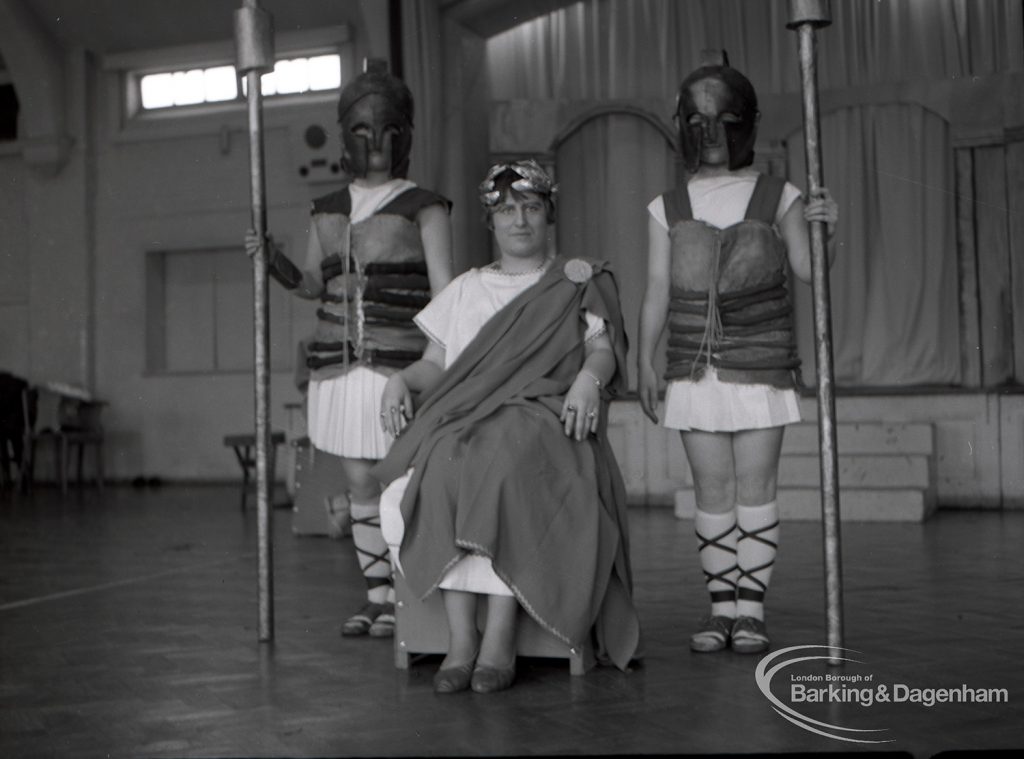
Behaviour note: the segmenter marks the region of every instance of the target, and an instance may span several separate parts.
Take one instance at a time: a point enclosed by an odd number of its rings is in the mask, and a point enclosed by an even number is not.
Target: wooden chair
[[[395,659],[397,669],[408,669],[411,656],[422,654],[445,654],[448,648],[448,630],[447,619],[440,594],[436,591],[422,601],[413,596],[400,572],[396,571],[394,577],[396,598]],[[524,611],[520,609],[517,630],[517,656],[568,659],[571,675],[582,675],[595,665],[594,651],[588,646],[576,651],[545,630]],[[481,607],[479,625],[483,622],[484,609]]]
[[[37,443],[41,441],[52,441],[57,478],[63,495],[68,493],[70,461],[71,456],[77,457],[77,485],[82,486],[85,451],[91,446],[94,458],[94,479],[98,490],[102,491],[104,480],[104,444],[105,436],[101,416],[105,402],[64,394],[45,386],[27,387],[23,394],[23,411],[25,422],[25,439],[21,469],[21,486],[25,492],[33,486]]]
[[[424,600],[417,599],[412,594],[400,571],[393,572],[396,597],[395,657],[397,669],[408,669],[410,656],[421,654],[442,654],[448,651],[448,630],[447,619],[439,591],[432,593]],[[517,630],[517,656],[569,659],[571,675],[583,675],[596,664],[595,652],[589,643],[580,649],[573,649],[543,628],[524,610],[520,609]],[[606,435],[608,403],[602,403],[600,435]],[[484,611],[481,607],[477,626],[482,626]]]
[[[295,457],[292,533],[299,536],[323,536],[329,534],[326,500],[346,490],[346,480],[342,457],[314,448],[307,435],[291,442]],[[346,523],[342,528],[341,536],[351,535],[351,525]]]

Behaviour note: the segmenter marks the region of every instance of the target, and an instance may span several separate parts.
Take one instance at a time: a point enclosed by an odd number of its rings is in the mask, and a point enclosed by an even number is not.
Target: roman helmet
[[[413,99],[409,88],[399,79],[388,72],[386,62],[379,60],[368,60],[366,70],[345,87],[338,102],[338,117],[343,147],[342,166],[346,173],[362,178],[368,173],[371,153],[375,151],[390,155],[390,177],[407,177],[412,141],[413,117]]]
[[[685,78],[678,91],[675,117],[679,131],[681,149],[685,166],[692,173],[698,169],[704,148],[724,139],[728,149],[730,171],[752,165],[759,114],[755,90],[747,78],[737,70],[730,67],[725,51],[716,53],[704,52],[705,63]]]

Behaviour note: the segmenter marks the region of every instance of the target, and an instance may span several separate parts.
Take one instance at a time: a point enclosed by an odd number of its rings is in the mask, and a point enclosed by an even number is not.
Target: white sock
[[[353,540],[362,572],[367,583],[367,599],[375,603],[394,602],[391,566],[388,549],[380,530],[379,497],[369,501],[359,502],[354,499],[350,500],[350,508]]]
[[[739,535],[737,546],[737,556],[739,571],[737,598],[737,615],[764,620],[764,599],[769,583],[776,555],[779,536],[778,504],[773,501],[762,505],[754,506],[737,505],[736,510]]]
[[[711,614],[730,617],[735,617],[737,612],[736,599],[736,585],[739,572],[737,564],[737,545],[738,531],[736,527],[736,515],[731,511],[719,514],[698,510],[695,515],[695,529],[699,542],[699,556],[707,587],[711,597]]]

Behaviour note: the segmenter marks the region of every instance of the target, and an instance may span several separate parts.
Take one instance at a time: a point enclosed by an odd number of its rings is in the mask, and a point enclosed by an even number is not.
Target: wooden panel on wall
[[[837,420],[842,424],[930,425],[934,431],[934,484],[936,501],[943,507],[995,509],[1002,507],[1024,509],[1024,480],[1019,463],[1024,459],[1024,396],[977,393],[954,393],[939,395],[844,396],[837,398]],[[678,433],[647,421],[635,399],[612,402],[609,414],[609,437],[624,478],[631,506],[673,506],[677,490],[692,490],[693,478]],[[807,425],[814,427],[818,412],[814,398],[802,398],[800,405],[805,424],[787,430],[787,449],[798,445],[799,435],[808,433]],[[861,455],[840,440],[840,454]],[[854,483],[841,479],[841,488]]]
[[[1011,274],[1008,233],[1006,171],[1006,150],[1001,146],[978,148],[974,150],[975,189],[974,202],[978,272],[978,291],[980,295],[980,328],[982,352],[982,383],[987,386],[1005,385],[1013,376],[1013,362]]]
[[[1011,272],[1010,288],[1012,315],[1013,377],[1017,383],[1024,383],[1024,135],[1021,135],[1021,141],[1011,142],[1006,145],[1006,166],[1009,245],[1008,243]]]
[[[998,397],[1000,418],[1000,435],[999,448],[1001,456],[1001,491],[1003,508],[1008,509],[1024,510],[1024,467],[1020,466],[1024,458],[1024,395],[1003,395]]]

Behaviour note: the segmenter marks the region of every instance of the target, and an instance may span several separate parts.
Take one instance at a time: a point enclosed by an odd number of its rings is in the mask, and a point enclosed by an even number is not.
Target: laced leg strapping
[[[738,552],[738,566],[739,572],[737,596],[738,600],[763,603],[768,588],[768,584],[778,548],[777,533],[780,523],[777,516],[772,521],[757,528],[747,529],[740,519],[738,526],[739,531]],[[765,533],[773,533],[767,537]]]
[[[739,569],[736,559],[737,555],[736,547],[720,542],[735,535],[736,525],[734,524],[711,538],[696,532],[699,542],[698,551],[701,556],[702,571],[713,603],[724,602],[734,600],[737,592],[737,582],[733,578]],[[714,566],[719,563],[705,557],[704,550],[717,550],[733,556],[733,563],[715,571]],[[716,581],[729,587],[716,590],[711,588],[711,584]]]
[[[379,603],[393,600],[393,582],[389,551],[380,529],[379,505],[375,503],[365,503],[351,502],[351,519],[353,540],[361,570],[367,585],[369,600]]]

